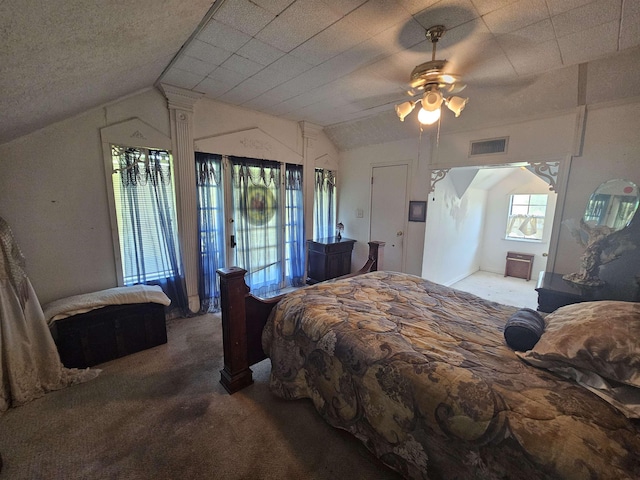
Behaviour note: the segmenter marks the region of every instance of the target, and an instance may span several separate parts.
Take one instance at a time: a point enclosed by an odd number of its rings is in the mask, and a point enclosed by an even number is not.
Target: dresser
[[[636,284],[635,288],[632,283],[618,283],[608,282],[604,285],[599,287],[591,287],[581,286],[563,279],[563,274],[548,272],[544,272],[540,275],[536,289],[538,296],[538,310],[542,312],[550,313],[563,306],[576,303],[605,300],[640,301],[640,286]]]
[[[307,283],[312,284],[350,273],[351,267],[351,258],[355,240],[346,238],[329,237],[321,239],[308,240],[308,274]]]

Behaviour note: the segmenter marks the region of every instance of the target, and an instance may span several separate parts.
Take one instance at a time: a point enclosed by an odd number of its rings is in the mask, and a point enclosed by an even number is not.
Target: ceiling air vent
[[[505,138],[500,138],[476,141],[471,141],[470,156],[484,155],[501,154],[506,153],[508,141],[508,137],[503,137]]]

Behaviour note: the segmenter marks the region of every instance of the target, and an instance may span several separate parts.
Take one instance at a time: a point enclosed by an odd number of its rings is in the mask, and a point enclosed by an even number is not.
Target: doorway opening
[[[422,276],[429,280],[473,293],[490,300],[508,304],[525,303],[530,308],[535,308],[537,296],[535,289],[539,272],[545,271],[550,243],[557,196],[550,188],[547,181],[534,173],[527,164],[483,167],[453,167],[442,180],[437,183],[428,203]],[[508,251],[533,255],[531,280],[504,276]],[[529,202],[524,210],[520,209],[520,204],[528,198]],[[538,205],[540,198],[544,198],[546,206],[542,208]],[[501,298],[512,298],[511,302],[504,302]],[[509,234],[513,226],[516,231]],[[522,289],[524,297],[519,296]]]

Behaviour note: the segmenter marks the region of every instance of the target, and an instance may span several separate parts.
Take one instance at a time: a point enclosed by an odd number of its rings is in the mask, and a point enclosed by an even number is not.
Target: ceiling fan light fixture
[[[456,96],[453,96],[444,101],[445,103],[450,110],[455,114],[455,117],[459,117],[460,114],[466,105],[469,99]]]
[[[408,101],[398,105],[395,105],[395,109],[397,116],[401,119],[399,120],[404,121],[404,118],[412,112],[415,106],[415,102],[412,102]]]
[[[421,124],[426,125],[431,125],[435,123],[439,120],[441,114],[441,110],[442,109],[438,108],[432,111],[421,108],[418,114],[418,119]]]
[[[423,125],[432,125],[440,120],[443,102],[458,118],[469,99],[456,96],[450,96],[458,93],[467,86],[460,82],[460,76],[448,71],[447,60],[436,60],[436,45],[447,29],[442,25],[436,25],[426,30],[426,38],[432,43],[432,59],[417,66],[412,70],[410,77],[410,88],[407,93],[412,96],[422,94],[421,98],[411,102],[406,102],[395,106],[396,113],[402,122],[411,113],[419,102],[421,106],[418,113],[418,120]]]
[[[422,107],[424,110],[431,111],[439,110],[443,101],[443,97],[440,91],[436,89],[426,91],[421,100]]]

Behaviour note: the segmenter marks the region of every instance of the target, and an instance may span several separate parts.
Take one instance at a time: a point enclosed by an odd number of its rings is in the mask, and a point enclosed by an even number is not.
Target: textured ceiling
[[[474,119],[473,105],[500,100],[516,110],[524,96],[548,95],[550,81],[556,94],[544,103],[547,108],[576,105],[577,64],[611,56],[640,44],[640,2],[636,0],[262,0],[218,0],[210,10],[211,1],[143,0],[135,2],[44,2],[5,0],[0,6],[3,41],[0,80],[2,89],[0,143],[59,119],[151,85],[165,83],[200,92],[213,99],[297,121],[305,120],[322,126],[340,149],[416,135],[409,121],[399,122],[392,105],[404,100],[408,76],[415,65],[431,59],[431,46],[425,38],[425,28],[440,23],[449,29],[438,45],[438,58],[447,59],[468,85],[463,94],[473,99],[457,121],[462,126]]]
[[[201,21],[211,6],[212,0],[167,0],[103,1],[68,0],[45,1],[29,0],[0,0],[0,144],[52,123],[148,87],[152,86]]]

